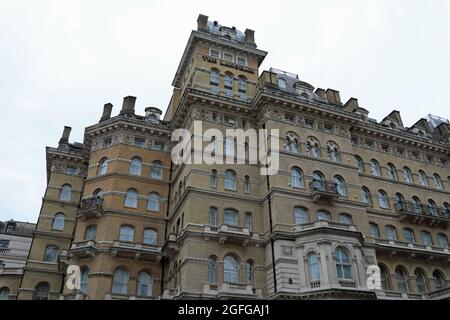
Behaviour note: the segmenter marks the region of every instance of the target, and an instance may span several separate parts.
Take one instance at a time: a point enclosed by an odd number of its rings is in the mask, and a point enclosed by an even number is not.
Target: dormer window
[[[16,224],[14,223],[8,223],[6,227],[6,233],[13,233],[15,230]]]
[[[287,87],[287,83],[285,79],[279,78],[278,80],[278,84],[279,88],[285,90]]]
[[[210,49],[209,55],[214,58],[220,58],[221,56],[221,51],[217,49],[211,48]]]
[[[231,62],[234,62],[234,58],[233,54],[226,52],[224,52],[223,55],[223,59]]]

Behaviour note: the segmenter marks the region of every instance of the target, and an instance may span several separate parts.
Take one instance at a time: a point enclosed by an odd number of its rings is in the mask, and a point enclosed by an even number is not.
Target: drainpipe
[[[168,198],[167,199],[166,214],[165,227],[164,234],[164,238],[167,242],[167,232],[168,224],[169,208],[171,192],[171,183],[172,177],[173,163],[174,162],[170,161],[169,180]],[[164,289],[164,271],[165,261],[164,257],[162,257],[161,262],[161,267],[162,269],[161,274],[160,295],[164,293],[163,291]]]

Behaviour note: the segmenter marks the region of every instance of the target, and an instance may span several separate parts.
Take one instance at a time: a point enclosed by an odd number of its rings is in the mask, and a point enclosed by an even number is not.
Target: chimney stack
[[[326,92],[327,102],[330,104],[342,106],[342,101],[341,103],[340,95],[339,91],[338,91],[331,89],[327,89]]]
[[[122,109],[120,113],[120,115],[134,115],[135,113],[135,107],[136,97],[132,96],[126,96],[128,97],[124,97]]]
[[[252,30],[247,28],[244,33],[245,35],[245,43],[248,45],[254,46],[256,47],[254,35],[254,30]]]
[[[326,95],[325,90],[321,88],[317,88],[315,92],[319,97],[325,100],[326,100]]]
[[[110,119],[113,106],[111,103],[106,103],[103,108],[103,112],[102,117],[101,116],[100,122]]]
[[[197,20],[198,26],[198,30],[203,31],[208,31],[208,27],[207,24],[208,20],[208,16],[201,14],[200,13]]]
[[[357,99],[352,97],[346,102],[344,106],[344,110],[350,112],[354,112],[359,106],[358,101]]]
[[[67,126],[65,126],[63,132],[63,133],[59,141],[59,144],[68,144],[69,142],[69,138],[71,130],[71,127]]]

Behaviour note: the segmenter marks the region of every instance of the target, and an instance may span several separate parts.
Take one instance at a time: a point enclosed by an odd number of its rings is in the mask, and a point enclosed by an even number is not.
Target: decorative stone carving
[[[293,248],[289,246],[284,246],[280,247],[282,248],[282,254],[286,256],[292,256],[293,254]]]

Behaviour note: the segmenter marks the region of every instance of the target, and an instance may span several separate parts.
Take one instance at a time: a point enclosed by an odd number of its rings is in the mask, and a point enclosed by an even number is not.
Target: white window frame
[[[210,47],[209,50],[209,56],[215,58],[221,59],[222,57],[222,51],[219,49]],[[214,50],[218,51],[218,56],[216,56],[212,55],[212,51]]]
[[[247,58],[239,55],[236,55],[236,63],[243,66],[247,66]],[[244,61],[245,63],[243,64],[239,63],[239,59],[241,58],[245,60]]]

